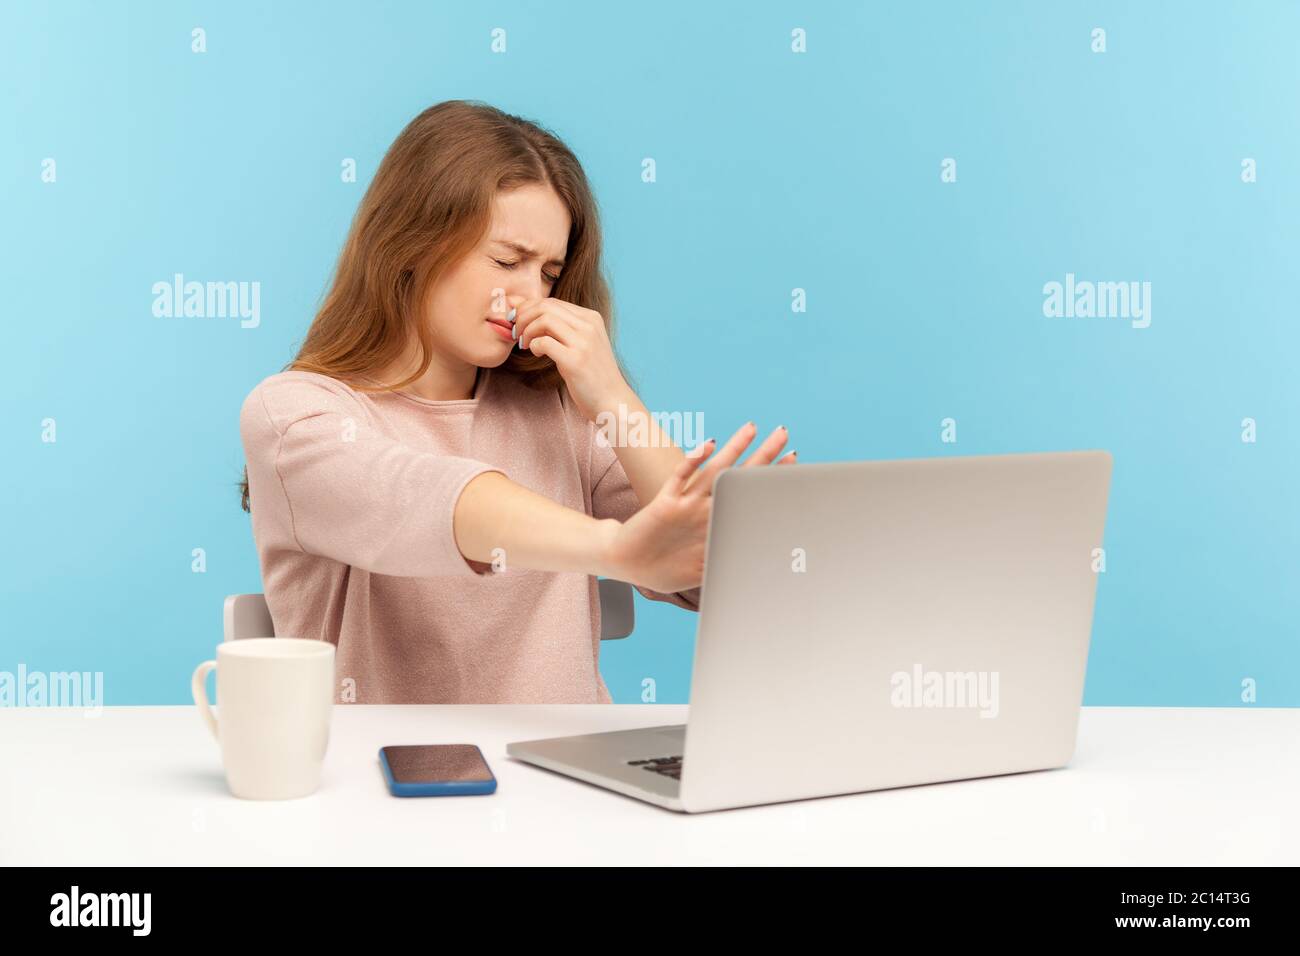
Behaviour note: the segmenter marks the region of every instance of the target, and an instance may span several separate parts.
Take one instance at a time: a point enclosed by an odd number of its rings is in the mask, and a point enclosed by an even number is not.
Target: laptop
[[[692,676],[688,723],[509,743],[506,752],[519,760],[675,811],[692,813],[1062,767],[1074,754],[1099,572],[1104,569],[1103,535],[1112,459],[1104,450],[725,469],[715,481]]]

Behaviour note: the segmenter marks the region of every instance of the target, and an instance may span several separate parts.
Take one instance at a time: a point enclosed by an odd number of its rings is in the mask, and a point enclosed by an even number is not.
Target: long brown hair
[[[537,124],[477,101],[449,100],[426,109],[402,130],[383,158],[351,224],[330,288],[289,369],[314,372],[340,379],[359,391],[392,391],[418,380],[431,363],[431,336],[422,307],[441,274],[476,246],[490,225],[494,194],[528,184],[550,185],[567,208],[571,221],[565,266],[550,295],[601,313],[612,339],[611,297],[601,264],[602,237],[596,201],[577,157],[557,136]],[[562,380],[551,358],[514,351],[500,369],[534,388],[563,388]],[[381,386],[367,385],[358,379],[399,359],[413,338],[419,345],[421,364],[405,380]],[[250,511],[247,468],[241,482],[242,507]]]

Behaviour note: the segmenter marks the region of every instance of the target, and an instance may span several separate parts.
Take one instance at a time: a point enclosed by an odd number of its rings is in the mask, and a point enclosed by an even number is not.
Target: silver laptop
[[[1098,575],[1104,567],[1103,534],[1111,466],[1108,452],[1087,451],[727,469],[715,482],[687,724],[509,743],[507,753],[517,759],[677,811],[698,812],[1065,766],[1074,754]]]

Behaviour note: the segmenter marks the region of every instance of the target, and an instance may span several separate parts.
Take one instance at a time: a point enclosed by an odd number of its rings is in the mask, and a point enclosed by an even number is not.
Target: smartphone
[[[444,744],[440,745],[403,745],[382,747],[379,752],[380,763],[391,794],[395,796],[438,796],[490,794],[496,791],[496,780],[479,748],[470,744]]]

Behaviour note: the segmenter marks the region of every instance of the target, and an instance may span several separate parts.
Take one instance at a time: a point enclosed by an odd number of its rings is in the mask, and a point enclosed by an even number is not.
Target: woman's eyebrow
[[[540,256],[540,253],[523,244],[509,240],[499,239],[494,239],[493,242],[507,247],[519,254],[529,257],[535,258]],[[565,263],[563,258],[554,258],[544,263],[548,265],[554,265],[562,267]]]

